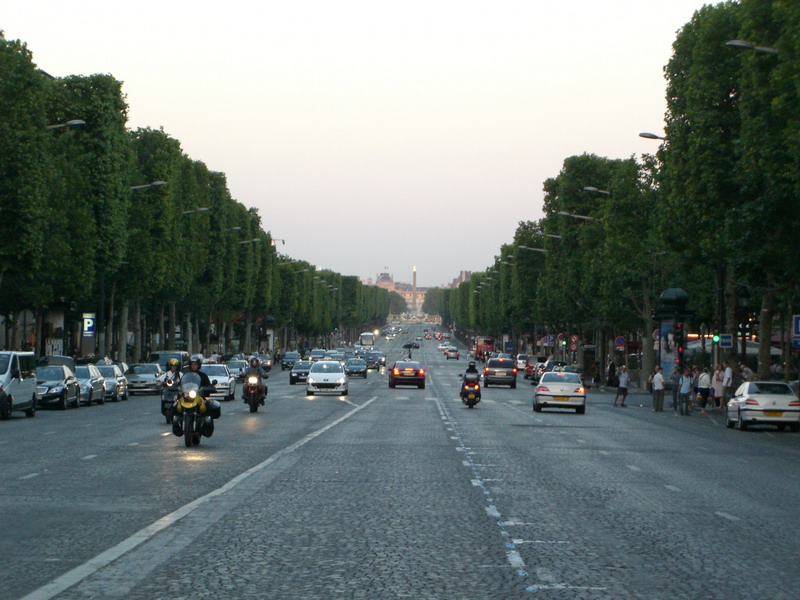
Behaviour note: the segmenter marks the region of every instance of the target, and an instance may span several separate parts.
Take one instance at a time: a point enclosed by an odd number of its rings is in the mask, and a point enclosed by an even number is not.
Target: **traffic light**
[[[685,343],[685,338],[684,323],[680,320],[676,325],[674,329],[674,340],[677,350],[678,355],[682,357],[684,351]]]
[[[713,343],[718,344],[720,340],[720,336],[719,331],[715,329],[712,336],[712,341]]]
[[[566,346],[567,344],[567,343],[566,339],[562,339],[561,344],[562,346]]]

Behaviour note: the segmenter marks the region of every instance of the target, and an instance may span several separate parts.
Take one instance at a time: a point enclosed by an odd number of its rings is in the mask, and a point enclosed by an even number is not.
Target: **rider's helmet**
[[[197,365],[198,370],[201,365],[202,362],[200,357],[197,355],[192,355],[190,359],[190,367],[194,366],[192,365]]]
[[[259,361],[257,357],[251,357],[250,362],[250,366],[253,368],[258,368],[259,366]]]
[[[167,364],[168,368],[179,367],[180,363],[177,358],[172,358],[168,360]]]
[[[476,362],[474,361],[469,361],[468,366],[469,367],[476,367]]]

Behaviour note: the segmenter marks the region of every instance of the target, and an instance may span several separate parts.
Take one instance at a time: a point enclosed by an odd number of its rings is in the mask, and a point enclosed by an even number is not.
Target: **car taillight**
[[[400,373],[399,369],[395,368],[394,370],[393,368],[393,375],[399,375]]]
[[[484,370],[486,375],[487,374],[489,373],[489,369],[487,366]]]
[[[424,368],[419,370],[419,375],[424,375],[425,373],[425,372]]]
[[[517,368],[513,368],[512,370],[513,374],[517,374],[518,370]]]
[[[791,407],[800,407],[800,400],[794,400],[789,403],[790,408]]]
[[[759,402],[756,399],[748,398],[745,402],[746,405],[756,406],[760,406]]]
[[[538,386],[537,389],[537,391],[542,392],[548,392],[550,391],[548,387],[544,386]]]

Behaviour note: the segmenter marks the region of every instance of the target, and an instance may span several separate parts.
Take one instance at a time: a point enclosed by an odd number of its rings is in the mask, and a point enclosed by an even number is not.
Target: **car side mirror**
[[[212,385],[216,385],[218,382],[219,381],[215,379],[211,381]]]

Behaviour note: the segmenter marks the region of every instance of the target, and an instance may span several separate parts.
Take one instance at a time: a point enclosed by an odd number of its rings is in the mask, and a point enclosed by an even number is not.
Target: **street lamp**
[[[564,216],[568,216],[574,218],[590,221],[598,221],[599,219],[592,217],[583,215],[579,215],[563,211],[558,211],[557,214]]]
[[[543,233],[541,233],[537,234],[546,237],[557,239],[562,239],[562,236],[553,234]]]
[[[133,191],[138,190],[166,185],[167,182],[163,181],[155,181],[148,184],[144,184],[140,185],[130,186],[129,189]]]
[[[208,212],[212,209],[205,207],[200,207],[195,209],[184,211],[180,214],[185,215],[196,213]]]
[[[277,242],[279,241],[283,244],[285,245],[285,241],[284,239],[274,238],[271,241],[272,246],[277,246]]]
[[[748,41],[742,40],[729,40],[725,45],[729,47],[733,47],[743,49],[752,50],[773,55],[778,55],[778,50],[774,48],[770,47],[757,46]]]
[[[587,186],[583,188],[583,190],[588,192],[601,194],[604,195],[610,196],[612,194],[608,191],[599,189],[595,187],[591,186]]]
[[[68,127],[85,125],[85,120],[75,119],[74,120],[70,120],[63,123],[59,123],[48,125],[47,124],[46,129],[68,128]]]
[[[542,248],[537,248],[529,247],[522,245],[520,245],[516,247],[523,250],[524,250],[540,252],[545,253],[547,252],[547,250]]]
[[[261,238],[255,238],[253,239],[247,240],[239,242],[240,245],[245,244],[250,244],[257,243],[262,241]]]
[[[662,136],[649,132],[641,132],[640,134],[639,132],[639,137],[646,138],[644,139],[662,140],[666,140],[666,137]]]
[[[221,233],[229,232],[234,231],[239,231],[243,228],[241,227],[231,227],[233,228],[229,228],[221,230]]]

